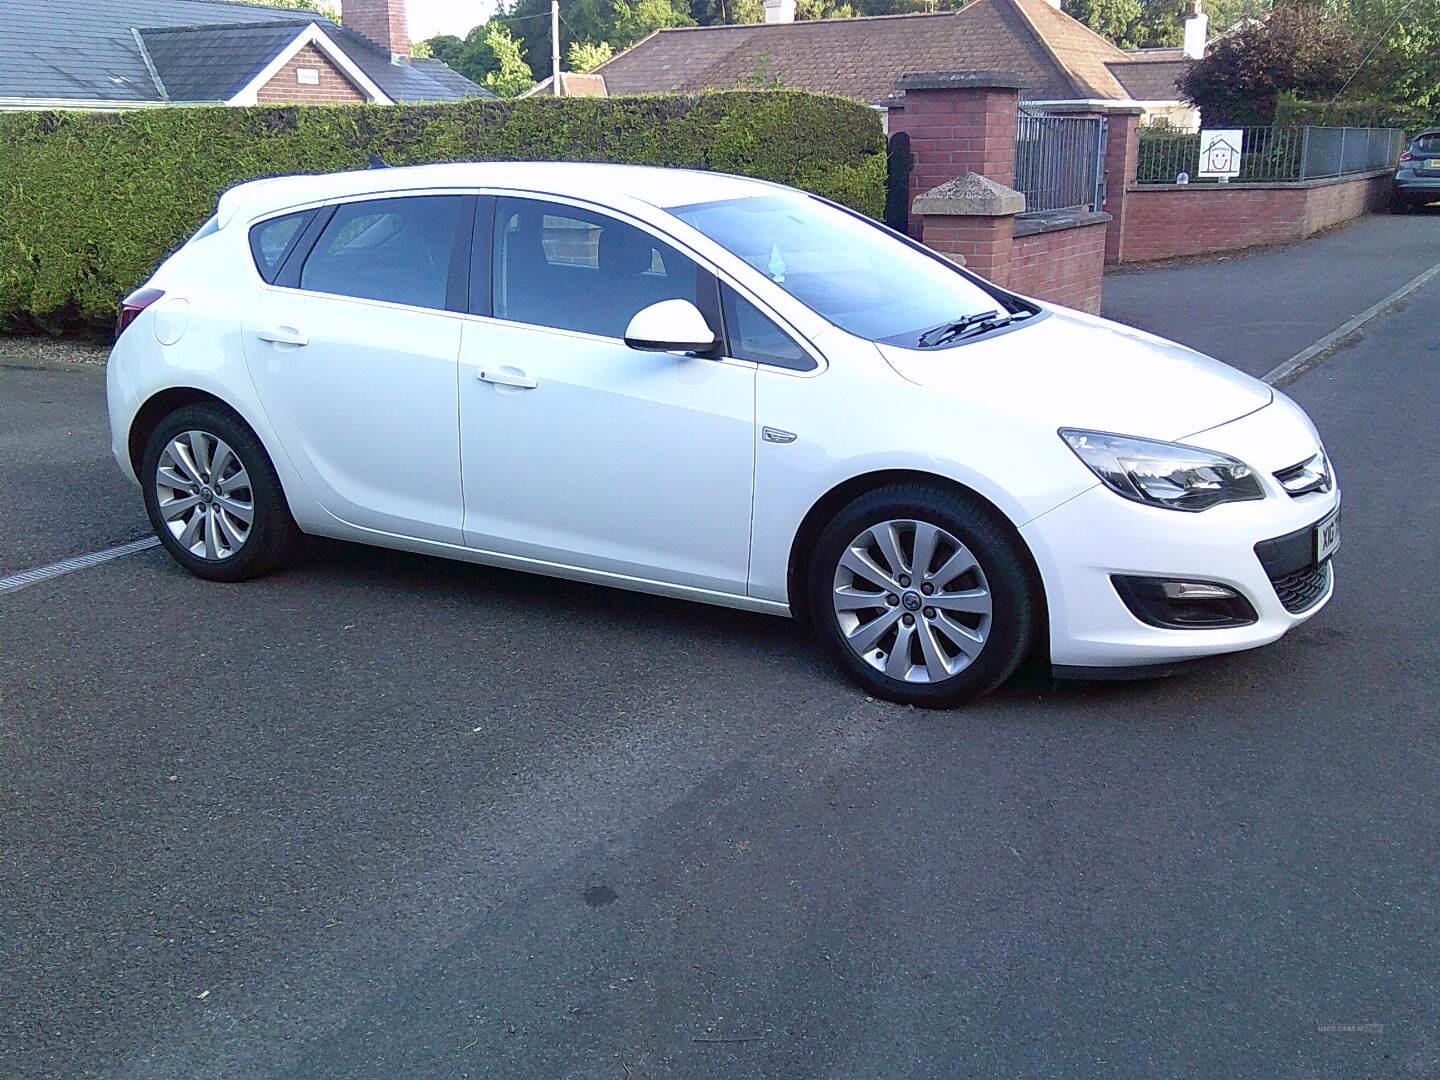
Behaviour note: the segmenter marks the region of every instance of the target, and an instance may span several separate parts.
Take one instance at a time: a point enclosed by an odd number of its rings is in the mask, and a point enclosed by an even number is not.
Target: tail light
[[[1413,160],[1414,156],[1411,150],[1407,149],[1400,155],[1399,160],[1401,162],[1405,162]]]
[[[165,294],[162,290],[151,288],[141,288],[124,299],[121,306],[117,322],[116,335],[117,340],[125,330],[146,308],[160,299]]]

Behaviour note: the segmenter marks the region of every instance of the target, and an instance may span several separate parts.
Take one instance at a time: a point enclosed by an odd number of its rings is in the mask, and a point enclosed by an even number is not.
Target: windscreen
[[[804,195],[776,194],[670,207],[669,212],[728,249],[832,324],[866,339],[914,346],[920,333],[939,324],[1003,306],[950,265],[913,248],[875,226],[823,202]]]

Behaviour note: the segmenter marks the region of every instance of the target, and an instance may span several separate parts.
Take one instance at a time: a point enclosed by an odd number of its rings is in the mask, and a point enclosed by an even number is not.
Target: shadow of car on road
[[[454,560],[312,537],[303,556],[287,569],[253,583],[227,586],[195,581],[196,588],[250,590],[362,589],[386,607],[396,603],[433,604],[454,616],[445,599],[476,605],[475,615],[489,623],[521,609],[573,649],[573,663],[583,666],[605,655],[622,638],[630,650],[639,643],[667,654],[684,651],[721,649],[740,659],[753,658],[756,677],[778,664],[788,667],[801,679],[813,679],[829,691],[848,691],[857,701],[869,699],[825,659],[804,619],[787,619]],[[981,709],[1018,712],[1032,717],[1036,707],[1061,707],[1082,719],[1087,709],[1138,711],[1142,716],[1178,694],[1188,697],[1208,696],[1236,683],[1252,683],[1276,665],[1278,652],[1291,652],[1283,643],[1252,652],[1220,656],[1164,676],[1136,679],[1055,679],[1043,654],[1038,652],[1006,683],[976,707],[934,715],[960,717]],[[717,672],[714,692],[723,692],[733,671]],[[184,579],[185,571],[166,560],[166,572]],[[536,642],[536,648],[550,648],[554,642]]]

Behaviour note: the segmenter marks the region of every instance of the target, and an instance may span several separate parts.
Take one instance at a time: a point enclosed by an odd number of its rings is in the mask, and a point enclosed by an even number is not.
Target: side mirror
[[[628,325],[624,337],[626,345],[636,350],[664,352],[706,352],[716,345],[716,335],[698,308],[686,299],[670,299],[649,306],[636,313]]]

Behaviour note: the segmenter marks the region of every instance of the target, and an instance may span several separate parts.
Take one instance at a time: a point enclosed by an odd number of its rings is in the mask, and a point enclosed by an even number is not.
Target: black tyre
[[[862,495],[839,512],[821,534],[809,563],[807,601],[817,634],[844,670],[870,693],[898,702],[933,708],[951,707],[976,699],[1003,683],[1025,661],[1043,621],[1042,604],[1028,559],[1019,541],[991,509],[974,499],[937,487],[918,484],[887,487]]]
[[[148,438],[139,470],[146,510],[157,536],[175,560],[192,573],[205,579],[232,582],[251,579],[277,567],[293,554],[301,538],[268,455],[252,431],[229,410],[210,404],[194,404],[178,409],[161,421]]]

